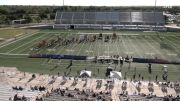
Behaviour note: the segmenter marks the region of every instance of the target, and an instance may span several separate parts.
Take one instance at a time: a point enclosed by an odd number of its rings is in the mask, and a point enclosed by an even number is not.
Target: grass
[[[7,29],[0,29],[0,38],[7,39],[16,37],[24,34],[31,33],[37,30],[26,29],[16,28],[9,28]]]
[[[40,41],[45,40],[49,41],[49,40],[58,38],[56,36],[61,36],[64,38],[75,37],[79,37],[79,33],[96,33],[100,32],[107,33],[111,33],[114,31],[102,31],[94,30],[96,31],[88,30],[74,30],[70,31],[64,30],[41,30],[40,32],[27,38],[21,40],[1,48],[0,49],[0,53],[19,54],[39,53],[56,54],[70,54],[94,56],[109,55],[113,55],[118,54],[122,56],[126,56],[128,54],[134,57],[153,58],[157,57],[160,58],[176,60],[180,59],[180,38],[179,33],[163,32],[157,32],[159,33],[151,32],[138,32],[116,31],[119,36],[119,41],[111,42],[107,43],[100,41],[101,40],[91,43],[87,43],[73,44],[66,46],[61,46],[55,45],[50,48],[43,48],[38,51],[31,51],[30,49],[36,46]],[[59,60],[37,59],[33,59],[26,56],[16,55],[4,55],[0,54],[0,66],[15,67],[22,71],[37,73],[56,74],[59,72],[63,76],[64,72],[68,73],[70,70],[65,68],[69,65],[69,60]],[[152,64],[152,75],[148,74],[147,65],[148,64],[133,63],[129,71],[128,68],[128,64],[124,64],[122,71],[123,77],[126,71],[128,79],[131,79],[134,73],[136,67],[136,78],[140,74],[144,76],[144,79],[148,80],[149,76],[153,81],[155,77],[158,74],[158,79],[162,81],[162,64]],[[76,76],[80,70],[84,69],[91,70],[93,74],[93,77],[102,78],[106,78],[105,75],[106,68],[108,67],[108,64],[97,64],[86,61],[73,61],[73,66],[70,68],[72,69],[69,76]],[[180,65],[167,65],[169,70],[168,75],[168,80],[175,81],[180,81]],[[98,67],[100,69],[100,73],[96,72]],[[47,51],[52,48],[56,51]],[[115,70],[120,70],[119,65]],[[130,35],[132,34],[140,34],[138,35]],[[161,46],[161,43],[166,44]],[[125,33],[127,35],[121,35]],[[57,65],[57,68],[53,68]],[[116,67],[113,64],[112,67]]]

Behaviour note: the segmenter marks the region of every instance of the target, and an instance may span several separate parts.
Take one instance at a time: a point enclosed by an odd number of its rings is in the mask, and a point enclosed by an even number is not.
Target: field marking
[[[177,51],[179,48],[176,47],[176,45],[174,45],[174,43],[172,41],[168,40],[166,37],[165,40],[169,41],[171,43],[170,46],[171,46],[175,48],[175,50],[174,51],[176,51],[177,53],[180,53],[179,51]],[[177,49],[177,50],[176,49]]]
[[[115,53],[112,51],[104,51],[104,53],[108,53],[108,56],[110,56],[109,53]]]
[[[2,43],[5,45],[0,45],[0,48],[2,48],[6,46],[14,43],[24,39],[32,36],[38,33],[39,31],[35,32],[32,33],[34,34],[30,33],[27,35],[26,34],[20,37],[16,40],[6,43]]]
[[[24,56],[28,56],[30,54],[14,54],[4,53],[0,53],[0,55],[13,55],[11,56],[15,55]]]
[[[124,53],[128,54],[134,54],[134,52],[128,51]]]
[[[47,49],[48,52],[55,52],[57,50],[55,49]]]
[[[143,55],[145,54],[142,53],[146,52],[146,51],[143,45],[139,42],[137,38],[134,38],[136,43],[137,43],[136,46],[138,44],[139,49],[137,50],[140,51],[141,51],[142,55],[143,56],[139,56],[142,58],[145,57],[145,58],[147,57]],[[142,50],[143,50],[143,51],[142,52]],[[152,57],[152,56],[151,55],[151,57]]]
[[[44,34],[44,35],[38,37],[28,42],[21,45],[20,46],[13,49],[5,53],[9,53],[19,48],[32,42],[38,39],[39,39],[44,36],[48,34]]]
[[[91,47],[92,49],[92,42],[90,42],[90,44],[88,50],[85,51],[88,53],[87,55],[89,56],[89,52],[90,54],[94,52],[95,51],[92,51]],[[91,56],[92,56],[92,55],[91,54]]]
[[[118,43],[119,42],[119,35],[118,38],[115,40],[115,43],[112,45],[116,47],[116,50],[118,55],[122,56],[120,54],[120,52],[118,46],[120,43]],[[112,38],[111,38],[112,41]],[[114,45],[114,44],[116,44]]]
[[[90,53],[95,52],[91,50],[86,50],[85,52]]]
[[[159,41],[162,41],[158,38],[156,37],[152,38],[153,37],[149,38],[156,44],[159,45],[159,43],[153,39],[155,38]],[[166,53],[171,53],[171,51],[166,49],[166,51],[165,49]],[[176,58],[174,57],[169,57],[174,59]]]
[[[166,55],[173,56],[178,56],[178,54],[170,53],[169,53]]]
[[[99,51],[97,41],[99,40],[95,40],[95,47],[93,47],[93,51],[94,51],[96,52],[93,52],[94,57],[95,55],[98,56],[99,56],[98,51]],[[96,49],[97,50],[95,50],[95,49]]]
[[[51,40],[52,38],[53,40],[55,36],[51,35],[50,36],[48,32],[47,34],[49,35],[46,35],[50,38],[46,38],[45,36],[44,40],[45,38],[47,42]],[[44,50],[45,49],[40,49],[38,52],[40,53],[44,51]],[[58,45],[57,43],[52,49],[56,49],[54,48],[58,46]],[[47,52],[47,53],[51,53],[52,52]],[[51,36],[52,36],[52,37],[51,38]],[[45,51],[46,52],[46,49]]]
[[[180,38],[176,36],[172,36],[174,37],[179,40],[175,40],[180,43],[179,39],[180,41]]]
[[[138,56],[141,57],[141,55],[138,51],[137,49],[132,42],[132,38],[131,40],[128,36],[127,40],[128,40],[130,45],[132,46],[130,47],[133,47]]]
[[[29,48],[33,47],[34,45],[38,44],[36,43],[36,39],[35,42],[32,43],[32,44],[22,49],[23,49],[17,52],[19,54],[25,50],[27,49],[30,50],[28,49]],[[39,40],[44,40],[47,39],[48,37],[51,37],[48,35]],[[27,52],[26,53],[29,53],[30,51]],[[53,36],[51,35],[51,36]]]
[[[172,46],[173,45],[174,48],[178,50],[179,48],[180,50],[180,47],[169,39],[166,38],[166,40],[167,40],[171,43],[173,44],[170,44]]]
[[[145,41],[143,42],[146,42],[155,52],[156,50],[156,54],[157,53],[163,58],[167,58],[159,51],[161,50],[156,49],[154,46],[156,44],[152,43],[155,44],[153,45],[145,39],[143,38],[140,38]],[[148,38],[149,39],[151,40],[152,39]],[[155,42],[154,41],[154,40],[151,41]]]
[[[72,52],[69,51],[67,54],[71,55],[75,54],[73,53],[78,50],[75,50],[75,46],[76,47],[80,44],[78,43],[73,43],[75,44],[70,44],[69,48],[70,46],[70,50],[73,50],[75,51]]]
[[[45,60],[43,61],[42,65],[44,65],[47,62],[47,60]],[[62,49],[61,51],[63,51],[63,50],[66,46],[64,45],[63,48],[59,48]],[[65,36],[65,38],[70,35],[69,34],[68,35],[64,35],[64,34],[62,36]],[[58,46],[58,44],[56,46],[54,46],[54,49]],[[60,51],[57,52],[57,54],[60,54]],[[48,63],[51,62],[52,60],[49,60]],[[47,52],[49,54],[50,52]],[[57,49],[57,50],[59,50]]]
[[[99,43],[100,45],[99,40],[96,40],[98,53],[98,56],[100,56],[100,51],[99,53],[100,49],[100,47]]]
[[[66,49],[68,49],[68,47],[71,47],[71,44],[70,45],[64,45],[65,46],[59,47],[57,48],[57,51],[59,49],[59,51],[56,53],[61,54],[63,52],[63,50],[66,51]],[[66,35],[64,38],[65,39],[72,34],[71,32],[70,34]],[[57,47],[56,45],[55,47]],[[67,48],[65,49],[65,48]]]
[[[108,49],[108,56],[110,56],[110,51],[111,53],[113,52],[109,50],[109,42],[107,43]]]
[[[128,47],[127,46],[124,40],[123,36],[121,36],[120,40],[121,38],[122,42],[125,50],[125,52],[128,52],[130,50],[126,48]],[[128,53],[126,53],[126,54],[127,54]]]
[[[85,42],[84,41],[77,53],[77,55],[79,55],[81,51],[83,46],[84,46]]]
[[[67,52],[74,52],[75,50],[70,49],[66,49]]]
[[[144,54],[151,55],[155,55],[155,53],[146,53]]]

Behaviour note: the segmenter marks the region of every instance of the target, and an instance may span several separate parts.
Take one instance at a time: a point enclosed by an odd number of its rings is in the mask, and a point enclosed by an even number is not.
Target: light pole
[[[63,8],[64,6],[64,0],[63,1]]]
[[[156,29],[157,22],[156,15],[156,8],[157,0],[155,0],[154,9],[154,14],[155,26],[155,31]]]

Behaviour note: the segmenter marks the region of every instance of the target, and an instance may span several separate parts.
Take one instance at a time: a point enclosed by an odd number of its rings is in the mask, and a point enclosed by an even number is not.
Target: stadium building
[[[163,26],[165,25],[165,20],[162,12],[63,12],[57,11],[56,14],[55,19],[55,23],[53,26],[54,29],[104,29],[123,30],[141,30],[146,31],[153,30],[164,31],[167,29]]]

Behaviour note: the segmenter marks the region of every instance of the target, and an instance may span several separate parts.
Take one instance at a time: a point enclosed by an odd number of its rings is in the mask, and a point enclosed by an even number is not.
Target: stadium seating
[[[123,24],[138,25],[147,25],[151,24],[164,25],[164,20],[162,12],[128,12],[61,12],[57,11],[55,20],[57,24],[112,24],[119,25]]]
[[[143,30],[141,31],[154,30],[164,31],[166,30],[164,26],[165,22],[165,20],[162,12],[63,12],[57,11],[55,19],[55,23],[53,27],[53,28],[58,29],[112,29],[131,30]],[[142,26],[139,26],[140,25]]]

